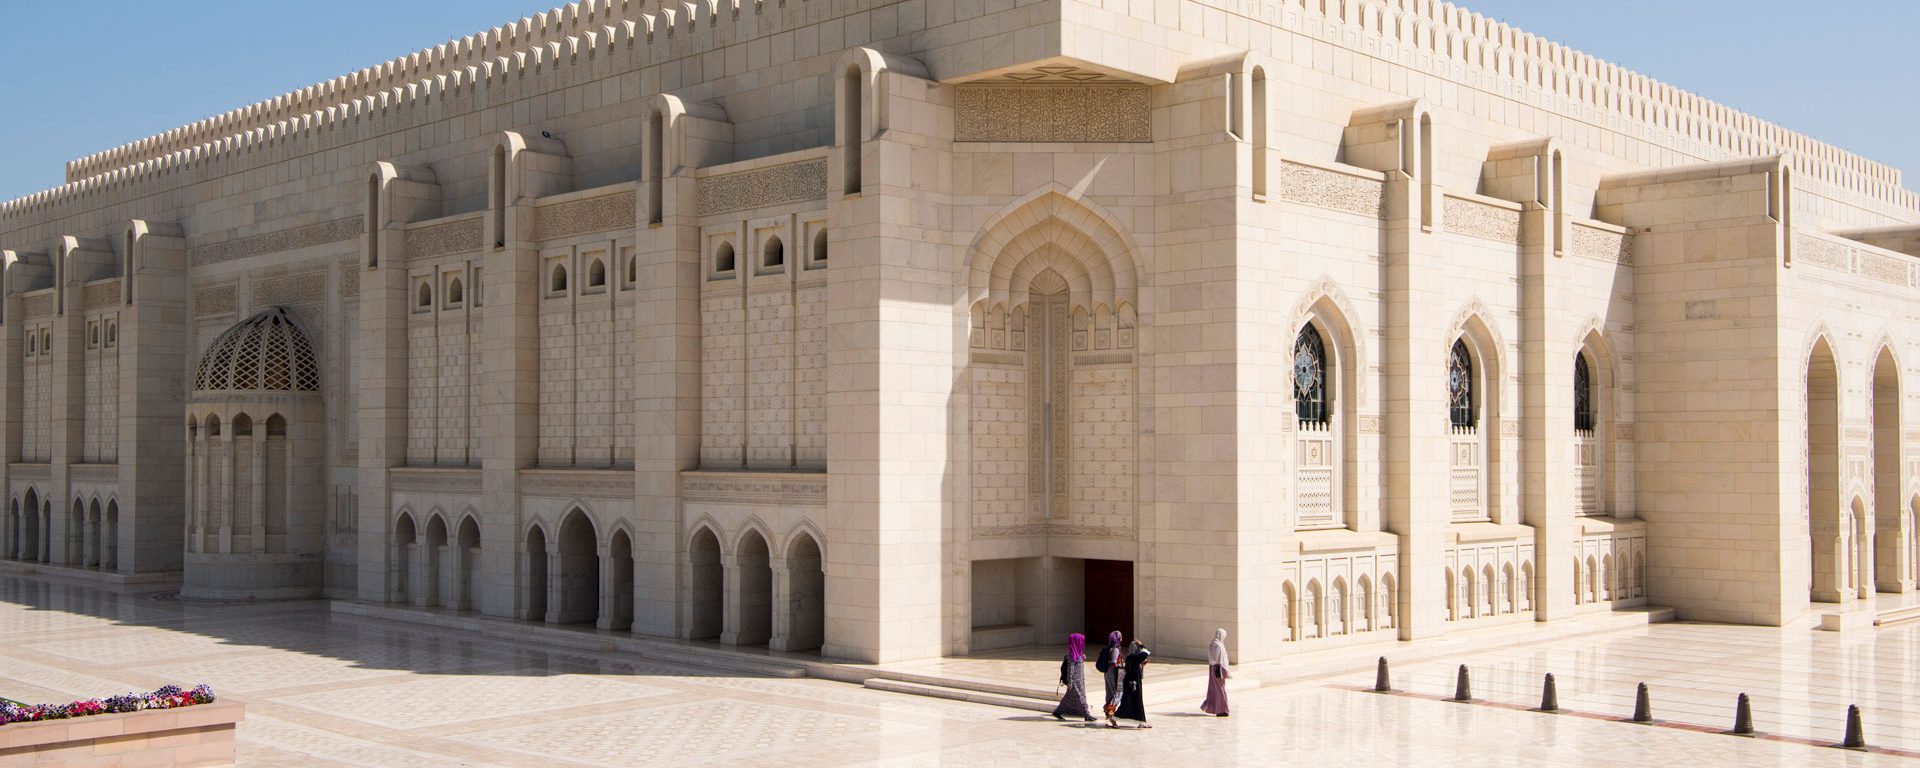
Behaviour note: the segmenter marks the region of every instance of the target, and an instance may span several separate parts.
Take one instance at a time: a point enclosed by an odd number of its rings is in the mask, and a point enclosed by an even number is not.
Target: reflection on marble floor
[[[61,700],[178,683],[208,682],[249,709],[240,731],[241,765],[360,766],[831,765],[909,766],[1454,765],[1896,765],[1904,758],[1405,697],[1368,695],[1315,679],[1238,693],[1232,719],[1201,717],[1179,703],[1152,709],[1153,731],[1111,731],[993,707],[893,694],[822,680],[761,678],[670,666],[640,658],[515,646],[439,630],[330,616],[323,604],[202,605],[129,597],[17,578],[0,578],[0,695],[26,700]],[[1657,717],[1710,724],[1730,723],[1734,694],[1749,692],[1761,730],[1838,740],[1846,702],[1864,707],[1870,742],[1911,749],[1919,747],[1920,626],[1841,634],[1672,623],[1396,668],[1396,685],[1432,693],[1449,691],[1455,663],[1473,665],[1477,696],[1521,703],[1537,698],[1540,673],[1555,672],[1562,706],[1591,711],[1631,711],[1634,682],[1651,683]]]

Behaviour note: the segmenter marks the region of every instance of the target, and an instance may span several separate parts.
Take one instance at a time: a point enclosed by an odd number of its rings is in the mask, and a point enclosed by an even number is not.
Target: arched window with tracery
[[[1586,355],[1582,352],[1576,354],[1574,369],[1574,414],[1575,430],[1583,432],[1590,432],[1595,429],[1595,414],[1593,404],[1590,370]]]
[[[1477,426],[1477,415],[1474,399],[1473,362],[1465,341],[1461,339],[1454,342],[1449,356],[1447,381],[1449,409],[1449,421],[1452,427],[1471,428]]]
[[[1325,425],[1331,421],[1331,400],[1327,386],[1327,368],[1324,342],[1319,332],[1311,323],[1300,330],[1294,346],[1293,383],[1297,419],[1305,425]]]

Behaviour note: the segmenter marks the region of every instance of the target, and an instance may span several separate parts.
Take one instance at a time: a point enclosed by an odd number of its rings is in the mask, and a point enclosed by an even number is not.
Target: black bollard
[[[1632,721],[1638,723],[1650,723],[1653,719],[1651,715],[1649,694],[1647,685],[1643,682],[1638,685],[1636,703]]]
[[[1463,664],[1459,666],[1455,694],[1451,701],[1462,702],[1472,701],[1469,675],[1467,666]]]
[[[1546,673],[1545,678],[1541,703],[1538,711],[1547,712],[1558,712],[1557,693],[1555,679],[1553,673]]]
[[[1372,692],[1386,693],[1391,691],[1388,662],[1385,657],[1379,657],[1376,676],[1376,680]]]
[[[1858,705],[1849,705],[1845,737],[1841,746],[1848,749],[1865,750],[1867,746],[1864,737],[1863,728]]]
[[[1743,692],[1739,694],[1737,702],[1735,723],[1731,734],[1750,736],[1754,734],[1751,710],[1748,694]]]

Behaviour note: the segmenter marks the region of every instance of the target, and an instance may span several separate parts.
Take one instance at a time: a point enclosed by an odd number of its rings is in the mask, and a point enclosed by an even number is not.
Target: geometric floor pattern
[[[19,577],[0,577],[0,696],[27,701],[64,701],[173,684],[210,683],[223,696],[248,705],[238,736],[242,766],[823,766],[1048,766],[1397,765],[1430,766],[1920,765],[1901,757],[1397,696],[1376,696],[1349,689],[1370,680],[1305,680],[1236,693],[1233,718],[1211,718],[1179,705],[1151,711],[1155,729],[1113,731],[1006,709],[882,692],[823,680],[766,678],[669,666],[643,659],[520,646],[436,629],[330,616],[322,604],[208,605],[108,593]],[[1450,693],[1456,663],[1469,664],[1477,698],[1537,703],[1541,674],[1554,672],[1561,706],[1582,711],[1631,713],[1635,683],[1649,682],[1656,718],[1730,726],[1734,696],[1749,692],[1761,731],[1838,741],[1847,703],[1862,706],[1869,743],[1920,750],[1920,627],[1838,634],[1690,624],[1662,624],[1394,668],[1395,686],[1427,693]]]

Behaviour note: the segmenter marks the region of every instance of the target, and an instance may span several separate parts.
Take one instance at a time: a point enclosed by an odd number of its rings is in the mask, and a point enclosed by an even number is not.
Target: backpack
[[[1113,666],[1111,659],[1113,654],[1111,648],[1102,651],[1096,662],[1096,670],[1103,674],[1110,672]]]

